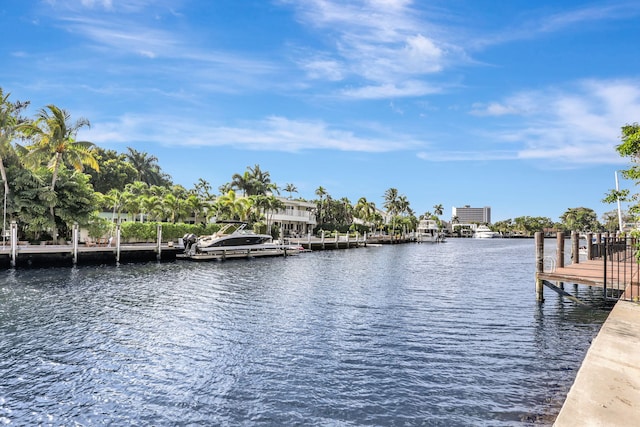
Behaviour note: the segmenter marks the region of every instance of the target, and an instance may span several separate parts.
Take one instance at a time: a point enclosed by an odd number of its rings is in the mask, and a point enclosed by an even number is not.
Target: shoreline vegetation
[[[354,203],[346,197],[335,198],[321,185],[315,191],[316,198],[310,200],[294,196],[298,191],[293,182],[280,186],[273,182],[270,172],[262,170],[258,164],[232,176],[230,181],[215,187],[203,177],[190,188],[174,183],[171,176],[162,171],[156,156],[128,147],[125,153],[102,148],[89,141],[76,141],[78,130],[91,126],[87,118],[73,120],[68,112],[54,105],[41,108],[32,119],[23,115],[30,102],[10,101],[10,93],[5,93],[0,86],[0,172],[3,183],[3,236],[7,238],[8,224],[17,221],[19,240],[57,243],[70,240],[73,224],[78,223],[92,239],[100,239],[113,233],[114,225],[128,219],[122,233],[130,233],[131,238],[145,238],[147,223],[162,223],[164,227],[188,228],[195,234],[210,234],[218,228],[211,220],[237,220],[246,222],[257,231],[279,236],[280,230],[271,220],[273,214],[284,207],[282,192],[286,194],[286,199],[313,203],[317,225],[313,231],[316,236],[322,231],[370,233],[381,232],[394,235],[415,231],[420,219],[434,219],[445,230],[458,221],[454,216],[449,223],[441,219],[444,209],[441,203],[434,204],[433,211],[418,214],[412,209],[410,201],[395,188],[388,188],[382,195],[383,202],[381,207],[363,197]],[[592,208],[569,208],[556,223],[549,218],[524,216],[488,224],[493,231],[527,237],[538,231],[611,231],[617,229],[617,215],[615,211],[606,213],[601,224]],[[111,213],[110,218],[100,217],[103,212]]]

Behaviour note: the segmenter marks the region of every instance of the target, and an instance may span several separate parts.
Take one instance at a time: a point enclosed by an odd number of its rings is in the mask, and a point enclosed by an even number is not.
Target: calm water
[[[606,310],[587,310],[562,301],[548,290],[543,307],[535,302],[533,240],[451,240],[442,245],[414,244],[307,253],[296,257],[204,263],[181,262],[34,270],[0,271],[0,424],[17,425],[423,425],[477,425],[506,426],[551,424],[571,384],[585,353],[607,315]],[[586,299],[599,297],[586,288],[581,291]]]

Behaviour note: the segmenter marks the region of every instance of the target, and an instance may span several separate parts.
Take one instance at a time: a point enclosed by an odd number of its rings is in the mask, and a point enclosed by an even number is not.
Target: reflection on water
[[[543,425],[552,423],[590,343],[606,317],[607,310],[581,308],[550,294],[542,307],[535,302],[533,240],[451,240],[444,244],[404,245],[307,253],[296,257],[205,263],[173,263],[8,271],[0,273],[0,420],[4,423],[26,424],[281,425]],[[587,288],[580,297],[598,302],[602,296]]]

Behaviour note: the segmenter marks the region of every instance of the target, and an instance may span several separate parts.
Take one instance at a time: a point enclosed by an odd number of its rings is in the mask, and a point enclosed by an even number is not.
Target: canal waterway
[[[533,240],[507,239],[451,239],[443,244],[411,244],[306,253],[294,257],[201,263],[181,262],[0,271],[0,425],[364,425],[505,426],[550,425],[557,414],[588,348],[609,311],[581,308],[548,292],[543,306],[535,303],[535,251]],[[581,287],[582,298],[598,303],[599,291]],[[551,254],[556,240],[547,243]]]

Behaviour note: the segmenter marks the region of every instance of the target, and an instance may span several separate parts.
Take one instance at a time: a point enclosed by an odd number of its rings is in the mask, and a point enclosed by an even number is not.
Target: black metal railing
[[[640,243],[637,239],[628,237],[609,237],[604,239],[599,243],[593,244],[591,254],[593,259],[602,258],[604,266],[604,295],[606,299],[621,299],[633,301],[638,301],[640,295],[638,295],[638,275],[639,271],[638,254],[639,256],[638,246]]]

